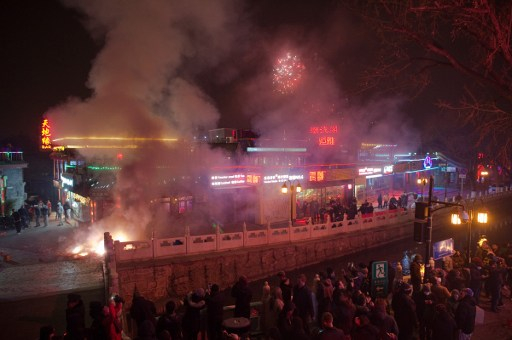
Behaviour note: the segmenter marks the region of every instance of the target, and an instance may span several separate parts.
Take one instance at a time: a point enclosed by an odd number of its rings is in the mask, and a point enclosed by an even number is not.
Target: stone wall
[[[192,256],[184,256],[159,260],[148,260],[129,263],[118,263],[116,267],[119,292],[129,304],[132,299],[135,286],[141,294],[152,301],[160,301],[172,298],[180,298],[194,288],[205,287],[210,283],[218,283],[222,290],[234,284],[240,275],[245,275],[251,280],[258,280],[275,274],[281,270],[293,270],[374,247],[412,236],[412,222],[399,225],[390,225],[366,231],[344,234],[328,239],[320,239],[301,242],[279,244],[271,246],[257,247],[243,250],[219,252]]]

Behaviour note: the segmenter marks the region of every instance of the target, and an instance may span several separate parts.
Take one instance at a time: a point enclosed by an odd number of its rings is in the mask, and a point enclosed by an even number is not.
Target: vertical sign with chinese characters
[[[42,123],[41,126],[41,149],[45,150],[50,149],[52,149],[51,140],[51,127],[49,123],[48,119],[45,118]]]

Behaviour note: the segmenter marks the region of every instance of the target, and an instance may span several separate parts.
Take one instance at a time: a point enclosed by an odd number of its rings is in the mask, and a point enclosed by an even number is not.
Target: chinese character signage
[[[228,175],[217,175],[211,176],[211,183],[210,181],[211,186],[216,187],[222,187],[238,185],[245,184],[246,182],[246,178],[244,174],[230,174]]]
[[[261,175],[251,174],[247,174],[246,178],[246,182],[252,184],[260,184],[261,182]]]
[[[325,171],[310,171],[309,174],[309,181],[312,182],[323,182],[325,179]]]
[[[336,141],[335,136],[338,134],[339,130],[337,125],[322,125],[320,126],[313,126],[309,128],[309,133],[316,136],[318,145],[323,146],[334,146]]]
[[[41,126],[41,149],[45,150],[50,149],[52,148],[51,141],[51,127],[49,123],[48,119],[45,118],[42,123]]]

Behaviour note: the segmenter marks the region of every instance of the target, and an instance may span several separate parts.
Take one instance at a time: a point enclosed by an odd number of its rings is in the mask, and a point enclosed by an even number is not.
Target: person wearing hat
[[[66,339],[78,339],[83,340],[85,336],[85,307],[80,295],[74,293],[70,293],[67,297],[66,320]]]
[[[461,290],[461,298],[455,314],[455,318],[459,332],[459,339],[470,339],[475,327],[476,311],[476,303],[473,297],[473,291],[469,288],[465,288]]]

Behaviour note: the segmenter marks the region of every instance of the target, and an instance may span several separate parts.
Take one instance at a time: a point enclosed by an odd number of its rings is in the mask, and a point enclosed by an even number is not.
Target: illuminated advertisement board
[[[292,181],[295,180],[302,180],[304,179],[304,175],[300,174],[291,174],[293,175],[287,174],[276,174],[272,175],[265,175],[263,178],[263,183],[267,184],[272,183],[280,183],[284,182],[288,180]]]
[[[211,176],[210,181],[210,185],[213,187],[221,187],[234,186],[244,184],[246,184],[246,174],[237,173],[235,174],[213,175]]]
[[[51,127],[49,123],[48,119],[44,119],[41,125],[41,149],[44,150],[52,149],[51,138]]]
[[[382,168],[378,167],[366,167],[362,168],[359,168],[358,171],[358,175],[361,176],[369,176],[373,175],[382,174]]]
[[[74,182],[73,178],[69,178],[67,177],[63,174],[61,174],[61,180],[63,187],[68,187],[73,188],[74,184]]]
[[[393,172],[393,165],[387,165],[383,167],[383,172],[385,175],[388,174],[392,174]]]

